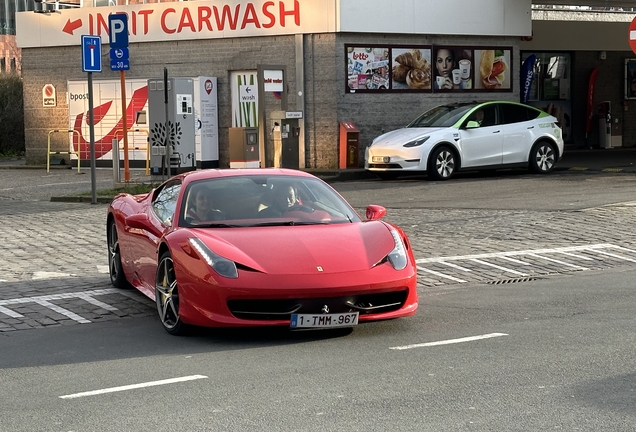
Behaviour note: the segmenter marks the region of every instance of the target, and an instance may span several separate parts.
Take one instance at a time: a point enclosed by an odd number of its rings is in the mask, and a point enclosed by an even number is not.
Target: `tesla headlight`
[[[190,238],[190,243],[207,263],[213,269],[220,275],[229,278],[238,278],[238,273],[237,268],[235,263],[227,259],[216,254],[212,251],[198,238]]]
[[[412,147],[416,147],[421,145],[425,142],[431,137],[429,136],[424,136],[426,137],[419,138],[415,140],[409,142],[403,145],[403,147],[408,147],[406,148]]]
[[[391,263],[395,270],[402,270],[406,267],[408,260],[405,246],[403,241],[399,233],[395,229],[391,228],[390,231],[393,237],[395,244],[394,248],[388,255],[388,259],[390,263]]]

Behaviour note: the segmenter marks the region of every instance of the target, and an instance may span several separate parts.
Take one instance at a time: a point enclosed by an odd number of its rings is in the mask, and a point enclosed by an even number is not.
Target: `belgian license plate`
[[[372,162],[387,163],[391,162],[390,161],[390,157],[377,156],[373,156],[372,158]]]
[[[358,324],[359,312],[349,312],[351,313],[329,314],[292,314],[290,324],[290,328],[330,328],[354,326]]]

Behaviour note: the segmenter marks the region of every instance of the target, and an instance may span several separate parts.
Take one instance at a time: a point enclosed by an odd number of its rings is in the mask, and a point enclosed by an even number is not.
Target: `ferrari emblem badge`
[[[327,314],[329,313],[329,309],[328,305],[324,305],[321,310],[323,314]]]
[[[317,266],[317,270],[320,272],[323,272],[323,268],[321,266]]]

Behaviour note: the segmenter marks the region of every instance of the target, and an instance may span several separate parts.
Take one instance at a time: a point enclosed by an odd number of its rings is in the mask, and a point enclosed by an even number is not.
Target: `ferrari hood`
[[[269,274],[315,274],[318,270],[327,274],[366,270],[370,268],[387,255],[394,247],[394,241],[387,225],[378,221],[373,222],[301,226],[282,226],[212,229],[193,229],[192,231],[214,252],[241,265]]]
[[[401,147],[405,144],[413,140],[420,138],[444,128],[404,128],[392,131],[380,136],[374,140],[372,145],[378,145],[384,147]]]

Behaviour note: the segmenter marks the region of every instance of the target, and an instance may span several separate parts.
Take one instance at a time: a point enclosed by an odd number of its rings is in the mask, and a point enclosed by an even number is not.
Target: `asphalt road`
[[[370,202],[388,207],[387,219],[400,224],[408,233],[418,261],[419,311],[413,318],[361,325],[352,330],[292,333],[282,330],[223,331],[203,329],[188,337],[172,337],[162,329],[151,302],[133,292],[110,291],[106,269],[104,205],[46,202],[44,193],[23,180],[21,197],[6,191],[0,200],[0,215],[3,269],[0,276],[0,344],[0,431],[165,431],[178,429],[196,431],[313,431],[324,430],[421,431],[636,430],[635,300],[636,252],[633,227],[636,222],[635,174],[561,172],[548,176],[508,173],[487,176],[465,175],[449,182],[437,183],[419,180],[346,182],[333,184],[360,212]],[[68,179],[60,177],[55,193],[61,193]],[[23,315],[12,319],[6,312]]]

